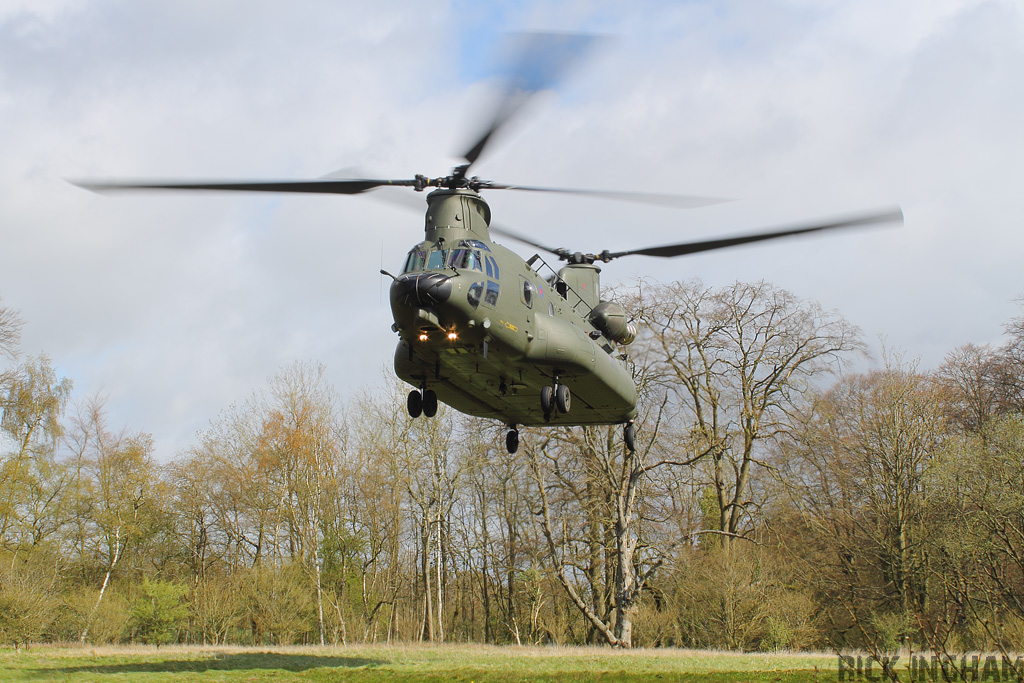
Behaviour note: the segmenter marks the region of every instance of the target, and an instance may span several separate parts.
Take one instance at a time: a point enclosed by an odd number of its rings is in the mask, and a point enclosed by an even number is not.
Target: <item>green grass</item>
[[[215,682],[267,681],[284,682],[394,681],[531,682],[571,682],[692,681],[706,683],[741,681],[804,683],[837,681],[834,654],[750,654],[672,650],[644,650],[618,651],[596,648],[526,647],[493,647],[473,645],[359,645],[344,647],[293,647],[269,648],[209,647],[59,647],[41,646],[25,651],[0,650],[0,681],[23,682],[61,681],[77,682],[138,681],[166,683],[188,681]]]

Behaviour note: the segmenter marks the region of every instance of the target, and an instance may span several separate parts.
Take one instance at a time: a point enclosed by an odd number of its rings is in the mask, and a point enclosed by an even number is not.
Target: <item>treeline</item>
[[[0,350],[10,361],[0,380],[3,434],[0,485],[0,639],[15,645],[44,641],[268,644],[433,641],[681,646],[753,649],[862,647],[878,653],[907,645],[946,654],[970,649],[1020,651],[1024,631],[1024,320],[1010,321],[1006,346],[955,348],[938,370],[924,371],[899,358],[883,358],[875,371],[851,374],[843,367],[865,353],[857,330],[838,315],[762,282],[714,289],[695,282],[644,285],[621,295],[641,331],[630,351],[642,397],[636,453],[623,448],[621,427],[525,429],[518,454],[505,452],[502,427],[442,409],[435,418],[409,419],[398,383],[342,401],[318,364],[298,363],[279,372],[260,393],[221,414],[190,448],[163,465],[155,461],[149,435],[112,428],[98,399],[72,403],[70,381],[57,377],[47,358],[19,359],[17,313],[0,306]]]

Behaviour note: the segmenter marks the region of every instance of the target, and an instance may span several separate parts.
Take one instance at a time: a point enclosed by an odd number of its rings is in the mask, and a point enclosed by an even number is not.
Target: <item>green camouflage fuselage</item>
[[[607,334],[592,323],[592,311],[600,304],[599,268],[591,264],[569,264],[546,279],[515,253],[491,241],[488,229],[490,209],[481,197],[471,190],[438,190],[429,195],[424,241],[412,249],[401,275],[392,283],[390,299],[399,341],[395,354],[396,375],[415,387],[433,389],[441,401],[466,414],[497,419],[509,425],[576,425],[625,423],[635,417],[637,394],[626,357]],[[564,415],[554,411],[547,420],[541,408],[540,390],[557,382],[570,388],[573,398],[572,410]],[[544,263],[535,257],[529,264]]]

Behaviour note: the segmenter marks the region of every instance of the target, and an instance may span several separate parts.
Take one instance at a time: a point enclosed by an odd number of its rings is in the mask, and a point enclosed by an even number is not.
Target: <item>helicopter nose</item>
[[[391,287],[394,300],[404,305],[411,306],[431,306],[444,303],[449,299],[452,291],[451,277],[442,273],[432,272],[406,275],[399,278],[392,283]]]

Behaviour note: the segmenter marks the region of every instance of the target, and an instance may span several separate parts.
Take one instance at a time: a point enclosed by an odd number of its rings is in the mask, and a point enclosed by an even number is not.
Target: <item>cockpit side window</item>
[[[482,272],[481,259],[479,252],[469,249],[457,249],[452,252],[452,256],[449,262],[450,266],[460,269],[469,269]]]
[[[402,270],[402,273],[406,273],[412,271],[422,270],[426,259],[426,252],[421,245],[416,245],[409,253],[405,264]]]

